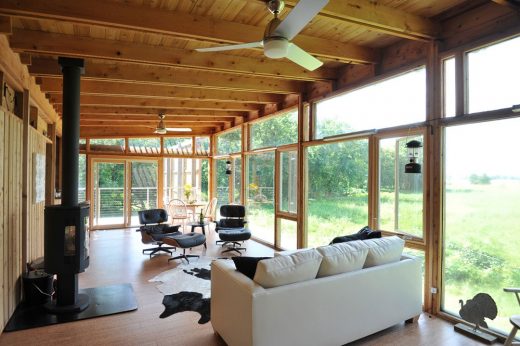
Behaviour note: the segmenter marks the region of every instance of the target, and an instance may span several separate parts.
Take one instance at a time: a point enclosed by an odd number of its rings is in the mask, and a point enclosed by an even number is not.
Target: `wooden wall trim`
[[[29,167],[30,163],[29,142],[30,112],[30,95],[29,90],[25,89],[23,91],[22,106],[22,124],[23,128],[22,145],[22,173],[22,216],[21,220],[22,226],[21,244],[22,248],[22,271],[26,272],[26,265],[28,257],[28,242],[29,212],[29,202],[28,198],[29,190]]]

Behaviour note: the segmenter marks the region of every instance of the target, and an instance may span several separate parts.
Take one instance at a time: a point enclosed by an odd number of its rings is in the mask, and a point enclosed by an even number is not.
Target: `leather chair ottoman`
[[[183,253],[178,256],[169,258],[168,261],[179,259],[185,259],[189,264],[189,257],[201,257],[198,255],[194,255],[190,254],[186,255],[185,252],[187,248],[191,248],[202,245],[206,246],[206,239],[205,235],[198,233],[192,232],[184,234],[177,235],[167,236],[162,239],[164,243],[175,247],[183,249]]]
[[[246,247],[240,247],[241,244],[238,242],[249,240],[251,237],[251,232],[246,228],[234,228],[230,229],[219,229],[219,238],[224,242],[222,246],[232,245],[225,250],[221,253],[231,252],[229,251],[234,251],[241,255],[241,250],[246,250]]]

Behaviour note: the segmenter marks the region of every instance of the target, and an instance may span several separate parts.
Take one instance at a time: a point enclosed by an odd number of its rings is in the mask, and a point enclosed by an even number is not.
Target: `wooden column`
[[[306,130],[304,124],[308,123],[305,117],[303,99],[303,95],[299,93],[298,106],[298,166],[297,173],[298,181],[297,202],[298,206],[297,217],[297,248],[304,248],[307,244],[305,215],[306,217],[305,201],[307,194],[307,189],[305,169],[305,153],[303,144],[305,140],[305,136]]]
[[[54,198],[55,194],[56,174],[56,124],[48,124],[48,135],[52,143],[48,143],[46,146],[46,192],[45,205],[52,205],[55,203]]]
[[[4,102],[4,87],[5,83],[3,70],[2,72],[0,69],[0,108],[1,108],[5,107]]]
[[[442,252],[442,177],[443,173],[442,164],[442,129],[439,125],[438,119],[442,116],[441,60],[439,58],[439,43],[431,42],[429,47],[427,65],[427,120],[432,121],[425,139],[425,157],[427,157],[427,165],[424,174],[424,179],[429,182],[426,193],[427,206],[424,212],[424,219],[426,249],[425,254],[425,288],[424,307],[426,311],[437,313],[440,306],[440,299]],[[437,293],[432,293],[432,288],[437,289]]]
[[[28,242],[29,212],[29,202],[28,198],[29,188],[29,170],[30,164],[29,160],[33,160],[29,152],[30,103],[30,97],[29,90],[25,89],[23,90],[22,105],[23,134],[22,141],[22,216],[21,222],[22,230],[22,234],[21,238],[22,242],[22,272],[26,272],[26,265],[28,257]]]
[[[166,207],[163,202],[164,180],[164,168],[163,164],[164,162],[164,158],[160,157],[162,158],[157,159],[158,164],[157,167],[158,170],[157,175],[158,173],[157,180],[157,190],[158,188],[157,195],[157,207],[160,208],[164,208]],[[162,139],[161,137],[161,141],[162,143]]]
[[[466,58],[464,51],[460,50],[455,54],[455,94],[456,112],[456,116],[460,116],[466,113],[467,109],[466,103],[467,97],[466,98],[467,92],[466,84],[467,72],[465,60]]]

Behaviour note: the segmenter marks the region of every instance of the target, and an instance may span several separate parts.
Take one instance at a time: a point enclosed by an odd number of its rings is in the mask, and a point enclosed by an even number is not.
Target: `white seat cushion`
[[[363,246],[355,246],[358,244],[351,244],[349,241],[344,243],[339,243],[326,246],[318,247],[317,250],[323,257],[317,276],[318,277],[323,277],[348,272],[362,269],[368,253],[368,248]]]
[[[316,278],[322,259],[322,255],[318,253],[315,249],[311,249],[304,251],[300,251],[288,256],[278,256],[271,259],[266,259],[258,262],[257,269],[253,280],[265,288],[270,288],[308,280]]]
[[[399,261],[401,257],[404,247],[405,241],[397,236],[391,236],[389,237],[385,237],[373,239],[365,240],[363,242],[366,247],[368,247],[368,252],[364,267],[365,268],[371,267],[375,266]]]

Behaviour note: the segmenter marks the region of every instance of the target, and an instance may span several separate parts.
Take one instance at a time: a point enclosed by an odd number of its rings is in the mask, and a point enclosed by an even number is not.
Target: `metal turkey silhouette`
[[[488,318],[492,320],[496,318],[498,312],[497,307],[495,302],[491,296],[485,293],[479,293],[472,298],[466,301],[466,304],[464,304],[462,299],[458,301],[461,305],[461,309],[459,311],[461,318],[470,323],[475,324],[474,330],[477,331],[480,326],[487,328],[488,326],[484,319]]]

